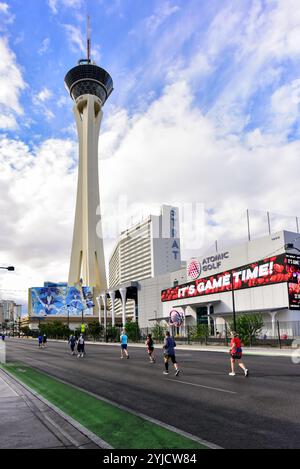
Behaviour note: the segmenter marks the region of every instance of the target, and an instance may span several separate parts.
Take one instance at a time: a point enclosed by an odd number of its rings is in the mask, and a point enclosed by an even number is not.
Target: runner
[[[231,371],[228,376],[235,376],[235,360],[241,360],[242,356],[242,352],[241,341],[235,331],[231,332],[230,352],[229,352],[231,356]],[[238,365],[243,369],[245,377],[248,377],[249,373],[249,371],[242,362],[238,361]]]
[[[42,340],[42,346],[44,349],[47,345],[47,338],[46,334],[44,334]]]
[[[154,343],[151,334],[148,334],[146,340],[145,345],[146,343],[147,348],[147,352],[149,356],[150,363],[155,363],[156,359],[155,358],[154,347]]]
[[[42,334],[40,333],[38,337],[38,340],[39,348],[42,348],[43,338]]]
[[[85,351],[85,342],[83,334],[80,334],[80,336],[78,340],[77,347],[78,353],[77,358],[83,358]]]
[[[176,359],[175,355],[175,351],[174,348],[176,347],[176,343],[174,339],[170,336],[170,332],[166,330],[163,348],[164,350],[164,357],[165,369],[164,374],[167,375],[169,374],[169,360],[170,358],[172,362],[176,371],[175,370],[175,375],[178,376],[180,372]]]
[[[125,332],[125,330],[123,330],[121,336],[120,335],[121,347],[121,359],[125,358],[124,357],[124,353],[127,359],[129,359],[129,356],[127,348],[128,344],[128,337]]]
[[[77,341],[75,336],[73,335],[71,335],[69,339],[68,343],[70,346],[71,351],[71,355],[75,355],[75,349],[76,343]]]

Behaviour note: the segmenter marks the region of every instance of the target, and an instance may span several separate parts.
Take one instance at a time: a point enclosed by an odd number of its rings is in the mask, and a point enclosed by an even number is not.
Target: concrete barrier
[[[6,346],[5,341],[1,340],[0,341],[0,363],[1,363],[5,364],[6,362]]]

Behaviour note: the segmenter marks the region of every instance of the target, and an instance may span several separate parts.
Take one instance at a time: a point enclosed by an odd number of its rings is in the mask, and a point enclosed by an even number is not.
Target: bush
[[[189,331],[189,335],[191,340],[195,340],[206,341],[209,336],[209,326],[205,324],[197,324],[196,326],[192,326]]]
[[[59,321],[54,321],[50,323],[45,323],[40,325],[40,332],[41,334],[45,334],[49,338],[55,338],[64,339],[69,337],[71,331],[70,330],[68,326]]]
[[[106,328],[106,340],[109,341],[113,342],[117,342],[119,341],[120,333],[119,329],[116,327],[110,326]]]
[[[100,325],[99,321],[94,321],[90,323],[89,322],[88,329],[89,335],[91,335],[95,341],[95,338],[100,336],[103,330],[103,326],[101,325]]]
[[[129,340],[134,342],[138,342],[139,341],[141,336],[140,329],[137,322],[127,322],[125,325],[125,330]]]
[[[153,339],[160,341],[163,341],[165,334],[166,328],[163,327],[158,324],[156,324],[151,330],[151,332]]]
[[[21,326],[21,331],[24,335],[28,337],[30,334],[31,336],[31,331],[29,327],[30,326],[23,326],[22,328]]]
[[[256,337],[261,331],[263,327],[264,323],[263,318],[261,314],[247,314],[243,315],[238,315],[236,318],[236,331],[242,342],[246,345],[251,345],[253,341]],[[230,324],[230,331],[234,330],[234,325],[232,321]]]

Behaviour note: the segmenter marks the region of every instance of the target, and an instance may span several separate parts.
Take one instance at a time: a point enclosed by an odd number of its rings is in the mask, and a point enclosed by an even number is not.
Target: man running
[[[71,355],[75,355],[75,348],[76,344],[77,340],[76,342],[76,337],[72,334],[69,339],[68,343],[70,347],[71,351]]]
[[[123,330],[121,336],[120,335],[121,347],[121,357],[119,358],[123,359],[125,354],[125,356],[128,360],[129,358],[129,356],[127,348],[128,344],[128,337],[125,332],[125,330]]]
[[[44,334],[42,340],[42,346],[44,349],[47,345],[47,338],[46,334]]]
[[[242,362],[239,361],[242,357],[242,352],[241,341],[236,332],[232,330],[231,335],[230,349],[231,361],[231,371],[228,376],[235,376],[235,361],[238,360],[238,364],[243,370],[244,372],[245,377],[248,377],[249,373],[249,371]]]
[[[42,348],[43,341],[43,337],[41,333],[38,335],[38,340],[39,348]]]
[[[77,347],[78,353],[77,358],[83,358],[85,351],[85,342],[83,334],[80,334],[80,336],[78,340]]]
[[[176,371],[175,372],[175,376],[178,376],[180,372],[176,359],[175,354],[176,341],[170,336],[170,332],[166,330],[163,348],[164,350],[164,359],[165,369],[164,374],[167,375],[169,374],[169,360],[170,358],[172,362]]]
[[[154,348],[154,344],[151,333],[150,335],[149,333],[146,338],[146,342],[145,343],[147,347],[147,352],[149,357],[150,363],[155,363],[156,359],[155,358]]]

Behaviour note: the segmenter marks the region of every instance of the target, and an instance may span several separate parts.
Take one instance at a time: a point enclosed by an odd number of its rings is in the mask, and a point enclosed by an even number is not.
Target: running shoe
[[[180,372],[179,368],[177,371],[176,369],[175,376],[178,376]]]
[[[248,377],[249,375],[249,370],[247,369],[243,372],[245,373],[245,377]]]
[[[230,375],[228,376],[235,376],[236,374],[232,372],[228,374]]]
[[[129,359],[129,355],[128,354],[127,359]]]
[[[170,373],[168,371],[164,371],[163,374],[168,375]]]

